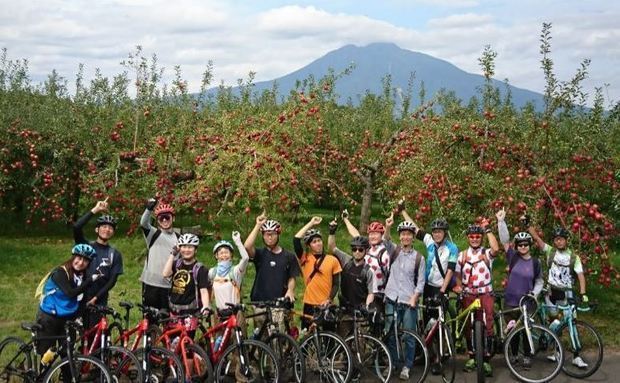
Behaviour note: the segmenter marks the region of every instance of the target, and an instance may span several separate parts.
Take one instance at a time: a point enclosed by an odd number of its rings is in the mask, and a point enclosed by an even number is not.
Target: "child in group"
[[[227,307],[226,303],[238,304],[241,300],[240,290],[242,281],[248,266],[249,256],[242,242],[238,231],[233,231],[232,235],[233,241],[239,250],[241,257],[239,263],[235,266],[232,261],[234,250],[233,245],[224,239],[216,243],[213,249],[214,256],[217,260],[217,265],[209,270],[209,279],[212,289],[216,307],[223,310]]]

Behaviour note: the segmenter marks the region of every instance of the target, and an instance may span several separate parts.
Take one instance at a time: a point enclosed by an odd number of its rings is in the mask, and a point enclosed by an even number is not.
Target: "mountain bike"
[[[7,382],[47,383],[52,382],[80,382],[85,381],[103,383],[110,383],[115,382],[109,370],[102,361],[94,357],[81,355],[74,352],[75,341],[77,332],[81,329],[81,325],[74,321],[68,321],[65,326],[65,335],[57,336],[40,336],[36,334],[43,329],[39,323],[22,323],[22,329],[31,332],[31,339],[27,343],[16,337],[9,337],[0,342],[0,381]],[[40,359],[34,350],[37,341],[51,340],[60,341],[60,346],[57,352],[52,346]]]
[[[546,303],[539,304],[538,314],[538,318],[542,324],[549,326],[559,337],[565,352],[564,356],[563,371],[569,376],[581,379],[591,376],[598,370],[602,363],[604,355],[604,348],[602,339],[598,331],[590,324],[582,320],[577,319],[578,312],[587,312],[596,309],[598,303],[592,303],[587,306],[578,303],[576,298],[573,296],[572,291],[567,291],[567,297],[566,304],[551,305]],[[549,322],[549,311],[558,309],[561,313],[561,318],[552,325]]]
[[[274,311],[279,310],[286,316],[293,307],[293,303],[286,297],[270,301],[250,302],[249,304],[265,310],[246,316],[246,319],[258,317],[264,317],[264,320],[259,328],[255,329],[253,338],[262,341],[272,349],[278,358],[278,362],[280,367],[280,380],[283,382],[295,381],[300,383],[305,381],[306,377],[306,369],[304,357],[300,347],[296,340],[287,333],[280,331],[278,324],[274,320],[273,315]]]

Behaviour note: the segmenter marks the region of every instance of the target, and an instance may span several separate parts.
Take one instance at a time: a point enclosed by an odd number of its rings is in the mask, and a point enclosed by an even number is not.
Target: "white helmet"
[[[533,243],[533,239],[531,235],[527,232],[519,232],[514,236],[514,240],[515,244],[519,243],[526,242],[531,245]]]
[[[397,229],[398,233],[399,233],[406,230],[410,231],[414,233],[416,232],[416,227],[413,222],[409,221],[402,221],[397,227]]]
[[[281,231],[281,226],[279,222],[275,220],[269,220],[265,221],[261,226],[260,229],[261,232],[273,231],[280,235]]]
[[[178,240],[178,245],[180,246],[187,245],[191,246],[198,247],[200,242],[198,236],[195,235],[190,233],[186,233],[181,235]]]

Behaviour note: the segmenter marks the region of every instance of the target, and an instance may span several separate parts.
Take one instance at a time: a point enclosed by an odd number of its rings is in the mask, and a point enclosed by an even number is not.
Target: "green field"
[[[21,322],[34,320],[37,308],[34,292],[39,281],[46,273],[69,257],[72,244],[71,232],[68,228],[64,234],[60,230],[51,236],[38,234],[27,236],[0,237],[0,326],[0,338],[9,335],[29,336],[20,327]],[[128,237],[119,234],[112,242],[122,252],[124,261],[124,272],[111,294],[111,306],[118,307],[119,300],[139,301],[141,289],[138,279],[142,269],[145,245],[141,233]],[[617,348],[620,344],[620,338],[616,319],[620,310],[620,295],[593,283],[587,288],[590,298],[600,303],[598,310],[593,314],[582,315],[585,319],[595,324],[602,333],[606,346]],[[213,265],[216,261],[210,252],[215,241],[211,238],[204,238],[199,249],[199,260],[208,265]],[[286,224],[281,243],[292,251],[292,235],[304,223]],[[499,286],[503,276],[505,264],[501,256],[494,265],[495,285]],[[254,276],[254,267],[250,265],[243,286],[243,296],[248,298]],[[340,228],[338,235],[338,246],[344,249],[349,246],[345,228]],[[301,300],[303,290],[302,281],[298,279],[297,298],[298,305]],[[246,236],[252,226],[248,221],[241,229],[242,237]],[[222,228],[222,233],[230,233],[232,226],[226,223]],[[321,229],[326,232],[326,214]],[[90,225],[86,230],[87,234],[92,233]],[[259,237],[257,245],[262,245],[262,241]],[[423,249],[417,242],[418,251]]]

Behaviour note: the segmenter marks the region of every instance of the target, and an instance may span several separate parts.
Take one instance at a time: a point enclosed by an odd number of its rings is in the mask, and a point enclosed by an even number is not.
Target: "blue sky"
[[[0,0],[0,48],[7,48],[9,59],[27,58],[34,81],[40,80],[55,68],[72,83],[80,63],[85,64],[86,77],[92,76],[97,67],[106,75],[111,76],[124,70],[120,63],[136,45],[142,45],[146,54],[157,54],[160,64],[166,68],[165,79],[171,81],[174,65],[180,65],[192,91],[199,88],[201,75],[210,59],[215,67],[215,83],[235,84],[237,79],[246,77],[250,71],[256,72],[256,81],[273,79],[300,68],[330,51],[347,44],[364,45],[375,42],[393,42],[402,48],[425,53],[448,61],[469,72],[480,73],[477,60],[485,45],[489,44],[498,54],[495,77],[501,80],[508,78],[513,85],[541,92],[545,84],[540,66],[539,35],[543,21],[553,23],[552,57],[559,80],[569,80],[584,58],[591,59],[590,76],[584,83],[587,92],[592,93],[595,87],[603,87],[608,103],[620,101],[620,2],[599,0],[587,1],[524,0],[518,1],[450,0],[320,1],[265,1],[163,0],[36,1],[20,2]]]

